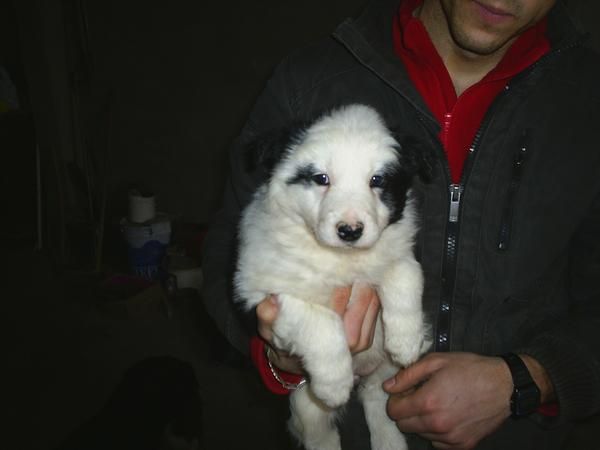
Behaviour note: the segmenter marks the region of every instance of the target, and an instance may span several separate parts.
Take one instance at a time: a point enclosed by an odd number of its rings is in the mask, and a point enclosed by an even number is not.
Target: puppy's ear
[[[294,123],[284,128],[273,130],[259,136],[248,144],[245,150],[245,166],[250,173],[261,173],[265,175],[270,175],[279,161],[283,159],[293,147],[301,142],[303,138],[307,128],[304,123]]]
[[[399,146],[398,153],[402,170],[405,170],[408,174],[413,176],[418,175],[422,182],[427,183],[431,182],[433,175],[433,170],[435,158],[432,149],[428,146],[424,145],[422,142],[411,136],[395,136]]]

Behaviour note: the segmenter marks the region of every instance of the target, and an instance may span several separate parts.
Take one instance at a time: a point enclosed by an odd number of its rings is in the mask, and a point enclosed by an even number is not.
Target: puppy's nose
[[[343,222],[337,223],[337,234],[341,240],[349,242],[353,242],[359,239],[363,233],[364,225],[361,221],[353,225]]]

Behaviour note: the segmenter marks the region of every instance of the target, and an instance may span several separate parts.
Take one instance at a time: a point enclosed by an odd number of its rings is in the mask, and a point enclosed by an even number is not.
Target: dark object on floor
[[[198,392],[198,384],[192,367],[189,363],[170,357],[165,356],[144,359],[126,371],[123,379],[116,388],[103,409],[96,415],[73,432],[57,450],[80,450],[130,449],[201,450],[202,403]]]

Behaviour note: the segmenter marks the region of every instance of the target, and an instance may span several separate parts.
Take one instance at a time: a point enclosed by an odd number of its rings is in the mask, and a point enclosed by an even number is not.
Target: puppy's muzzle
[[[343,222],[341,222],[336,225],[337,229],[337,234],[340,239],[347,242],[353,242],[358,240],[362,235],[364,229],[364,225],[361,221],[353,225]]]

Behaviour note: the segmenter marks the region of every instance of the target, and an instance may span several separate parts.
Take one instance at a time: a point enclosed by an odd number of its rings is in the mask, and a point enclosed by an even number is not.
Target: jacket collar
[[[403,65],[393,49],[392,30],[392,23],[400,4],[400,0],[372,0],[361,15],[355,20],[347,19],[333,32],[333,37],[343,44],[360,62],[371,70],[412,104],[421,114],[429,119],[430,123],[435,125],[436,121],[413,85]],[[548,18],[548,36],[552,50],[564,48],[575,45],[582,40],[582,34],[578,32],[566,9],[561,0],[558,0],[550,12]]]
[[[585,36],[576,27],[566,7],[561,0],[558,1],[550,12],[548,18],[548,29],[547,33],[552,49],[556,49],[568,47],[579,43],[584,40]]]
[[[343,44],[361,63],[367,67],[405,98],[423,115],[429,118],[431,123],[436,123],[421,97],[413,85],[403,65],[393,49],[392,30],[393,21],[400,3],[398,0],[372,0],[368,5],[360,17],[355,20],[345,20],[334,32],[333,37]]]
[[[376,48],[386,48],[393,56],[393,51],[391,47],[390,35],[391,19],[396,13],[402,0],[371,0],[361,15],[355,21],[356,26],[365,36],[369,41],[376,45]],[[582,32],[578,31],[567,9],[562,0],[558,0],[549,13],[548,18],[549,25],[548,30],[548,36],[553,48],[557,48],[577,42],[583,37]]]

